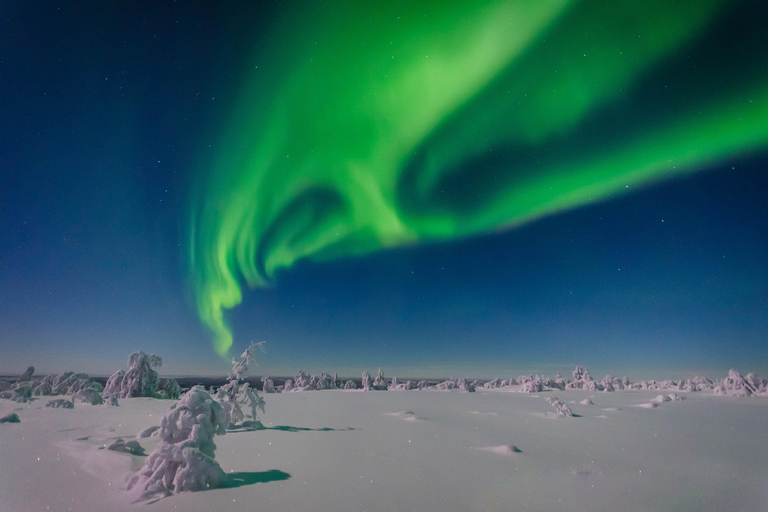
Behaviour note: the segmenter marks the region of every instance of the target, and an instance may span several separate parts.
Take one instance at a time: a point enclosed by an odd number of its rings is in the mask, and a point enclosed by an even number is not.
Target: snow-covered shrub
[[[26,370],[19,378],[16,383],[22,383],[31,381],[35,370],[34,366],[29,366]]]
[[[380,367],[378,370],[377,376],[372,385],[373,390],[387,390],[388,387],[384,373]]]
[[[345,382],[344,387],[345,390],[350,390],[357,389],[357,385],[355,381],[351,379],[350,379]]]
[[[158,398],[171,399],[178,399],[182,393],[182,389],[176,380],[172,378],[160,377],[158,381],[157,396]]]
[[[114,395],[108,395],[107,397],[106,404],[110,406],[119,406],[118,398],[117,395],[112,394]]]
[[[264,393],[275,393],[277,392],[275,388],[274,382],[268,377],[262,377],[262,389]]]
[[[129,356],[127,371],[120,370],[111,375],[104,389],[104,394],[109,395],[115,394],[120,398],[142,397],[171,398],[174,393],[181,392],[177,382],[173,379],[164,379],[162,385],[156,369],[162,366],[162,359],[158,356],[152,354],[148,355],[141,351],[136,351]]]
[[[313,376],[314,385],[310,387],[318,390],[331,389],[340,389],[340,382],[336,373],[332,378],[327,372],[322,372],[319,378],[316,378]]]
[[[23,383],[13,384],[11,388],[5,391],[0,392],[0,398],[9,399],[20,403],[24,403],[32,400],[33,386],[28,382],[21,382]]]
[[[146,455],[143,448],[137,441],[133,440],[125,442],[122,438],[117,438],[114,442],[107,447],[108,450],[121,452],[125,453],[129,453],[133,455],[137,455],[142,456]]]
[[[557,415],[567,417],[572,417],[573,414],[569,406],[564,403],[555,397],[551,398],[546,398],[547,402],[551,404],[555,408]]]
[[[422,380],[417,383],[417,389],[422,390],[428,389],[427,388],[428,386],[427,382],[428,381]]]
[[[216,446],[213,440],[214,434],[225,434],[227,422],[226,412],[201,386],[196,386],[183,395],[180,399],[161,420],[159,441],[141,469],[129,481],[126,488],[136,500],[149,499],[186,491],[196,491],[218,486],[223,482],[225,475],[218,463],[214,459]]]
[[[764,394],[768,392],[768,381],[759,378],[750,372],[745,378],[737,370],[731,369],[728,376],[718,383],[714,388],[714,394],[718,395],[735,396],[750,396],[756,394]]]
[[[65,399],[61,398],[57,399],[51,400],[46,403],[46,407],[59,408],[74,409],[74,403]]]
[[[500,387],[501,380],[498,378],[496,378],[483,384],[484,389],[495,389],[499,387]]]
[[[14,413],[10,413],[10,414],[0,417],[0,424],[5,423],[19,423],[20,421],[18,414]]]
[[[398,381],[397,377],[393,377],[390,384],[388,388],[390,390],[398,390],[402,391],[415,389],[416,387],[414,383],[410,380],[403,382]]]
[[[521,387],[519,392],[528,393],[537,393],[542,391],[543,387],[543,383],[541,377],[538,375],[530,375],[526,376],[520,376],[516,381]]]
[[[566,384],[566,388],[571,389],[582,389],[590,391],[598,391],[603,389],[598,385],[590,375],[589,370],[577,365],[572,374],[573,380]]]
[[[287,379],[284,384],[283,387],[283,391],[285,392],[289,392],[294,390],[294,387],[293,382],[291,379]]]
[[[362,374],[362,387],[364,391],[370,391],[370,382],[371,378],[370,374],[366,371],[365,370]]]
[[[475,386],[465,378],[461,378],[457,380],[457,388],[460,390],[470,392],[475,392]]]
[[[565,389],[565,385],[566,383],[559,374],[555,379],[550,378],[542,379],[542,386],[548,388],[563,390]]]
[[[104,387],[104,395],[110,395],[119,396],[121,393],[121,387],[122,381],[125,375],[125,370],[118,370],[109,377]]]
[[[228,377],[229,382],[220,388],[215,396],[216,401],[220,404],[228,420],[228,427],[234,427],[240,424],[246,416],[242,409],[243,406],[248,406],[251,411],[250,415],[253,421],[257,423],[257,410],[264,412],[264,402],[256,389],[250,387],[249,383],[243,381],[246,377],[251,364],[256,364],[255,353],[257,347],[263,351],[263,342],[261,343],[252,343],[243,353],[238,360],[232,359],[232,369]]]

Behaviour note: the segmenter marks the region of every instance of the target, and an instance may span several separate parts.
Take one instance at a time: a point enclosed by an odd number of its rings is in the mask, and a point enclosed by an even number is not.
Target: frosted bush
[[[388,388],[390,390],[397,390],[402,391],[411,390],[416,388],[415,384],[410,380],[403,382],[398,381],[397,377],[393,377],[390,384]]]
[[[59,408],[74,409],[74,403],[68,400],[64,399],[55,399],[47,402],[46,407]]]
[[[538,375],[531,375],[527,376],[520,376],[516,381],[521,387],[519,392],[528,393],[537,393],[542,391],[543,387],[543,383],[541,377]]]
[[[554,407],[558,416],[571,417],[574,415],[568,405],[564,403],[555,397],[545,399],[549,403]]]
[[[457,382],[457,388],[460,390],[470,392],[475,392],[475,388],[474,384],[470,382],[465,378],[460,378]]]
[[[372,385],[373,390],[387,390],[388,387],[384,373],[380,367],[378,370],[377,376]]]
[[[275,387],[274,382],[268,377],[262,377],[261,382],[262,380],[262,389],[264,393],[276,393],[277,391]]]
[[[200,386],[196,386],[183,395],[180,399],[162,419],[159,432],[159,441],[141,469],[129,480],[126,489],[137,500],[151,499],[185,491],[197,491],[219,486],[226,476],[214,458],[216,446],[213,440],[214,435],[225,433],[227,418],[221,406]]]
[[[32,400],[32,392],[33,390],[32,385],[28,382],[24,382],[19,384],[14,384],[11,389],[1,392],[0,393],[0,398],[6,398],[21,403],[25,403]]]
[[[569,389],[582,389],[592,391],[597,391],[602,390],[602,386],[598,383],[594,381],[589,372],[589,370],[577,365],[572,374],[573,380],[567,383],[565,387]]]
[[[370,391],[370,385],[371,385],[370,381],[371,377],[369,373],[365,370],[362,374],[362,387],[364,391]]]
[[[26,370],[19,378],[16,383],[19,383],[28,382],[32,380],[32,374],[33,376],[35,370],[34,366],[29,366]]]
[[[165,398],[178,398],[181,390],[175,379],[165,378],[161,380],[156,369],[162,366],[162,359],[158,356],[152,354],[148,355],[141,351],[136,351],[129,356],[127,371],[120,370],[111,375],[104,389],[104,395],[116,395],[120,398],[142,397]]]
[[[0,417],[0,424],[5,423],[19,423],[20,421],[18,414],[14,413],[10,413],[10,414]]]
[[[176,379],[171,378],[159,377],[158,384],[157,395],[159,398],[170,399],[178,399],[182,392],[182,390]]]
[[[345,390],[350,390],[357,389],[357,385],[355,381],[351,379],[345,382],[344,387]]]
[[[714,388],[714,394],[718,395],[735,396],[750,396],[756,394],[765,394],[768,390],[768,382],[764,379],[760,379],[750,372],[745,379],[738,371],[731,369],[728,376],[718,383]]]

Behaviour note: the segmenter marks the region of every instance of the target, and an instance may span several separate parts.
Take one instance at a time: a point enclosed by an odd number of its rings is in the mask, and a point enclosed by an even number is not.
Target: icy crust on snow
[[[104,388],[103,396],[107,397],[115,395],[119,398],[146,397],[176,399],[181,395],[181,389],[176,380],[171,378],[160,378],[156,369],[162,366],[162,359],[158,356],[152,354],[148,355],[141,351],[136,351],[129,356],[127,371],[120,370],[111,375]]]
[[[218,463],[214,459],[215,445],[213,439],[215,435],[225,433],[228,419],[224,410],[202,387],[196,386],[183,395],[177,404],[162,418],[159,433],[160,440],[139,472],[130,479],[125,490],[137,501],[160,497],[187,491],[197,491],[218,486],[223,482],[225,475]]]

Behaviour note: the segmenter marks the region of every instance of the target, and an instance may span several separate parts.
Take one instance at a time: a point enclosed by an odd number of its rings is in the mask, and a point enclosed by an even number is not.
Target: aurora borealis
[[[768,373],[768,200],[768,8],[761,0],[660,2],[558,1],[392,2],[173,1],[114,3],[87,0],[71,5],[46,0],[5,5],[0,13],[0,355],[0,374],[14,374],[33,364],[39,373],[71,370],[109,375],[136,349],[161,356],[168,374],[224,375],[229,369],[227,358],[253,341],[268,341],[258,371],[275,376],[336,370],[345,378],[381,368],[398,377],[507,377],[530,371],[569,371],[579,363],[595,373],[623,371],[638,380],[685,370],[724,376],[729,368]]]
[[[768,147],[768,73],[764,51],[748,34],[732,34],[734,18],[743,19],[743,4],[700,0],[685,2],[502,2],[451,2],[437,8],[433,2],[329,2],[286,13],[253,59],[258,63],[242,89],[213,167],[196,191],[191,224],[191,259],[200,317],[214,332],[216,352],[226,356],[233,340],[224,312],[242,302],[242,282],[253,288],[270,284],[278,271],[304,259],[319,261],[356,256],[391,247],[453,239],[514,227],[541,217],[611,197],[667,177],[700,170],[713,163]]]

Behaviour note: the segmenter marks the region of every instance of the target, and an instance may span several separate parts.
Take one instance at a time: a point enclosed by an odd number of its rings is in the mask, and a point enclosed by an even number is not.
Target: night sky
[[[123,368],[130,352],[140,349],[163,357],[162,374],[226,374],[227,360],[253,341],[268,341],[257,373],[280,375],[326,370],[353,377],[381,366],[390,377],[513,377],[522,372],[564,373],[581,363],[601,378],[606,372],[638,378],[681,377],[700,372],[717,377],[731,368],[768,374],[768,8],[761,2],[695,1],[671,13],[665,2],[457,2],[438,11],[414,2],[367,3],[191,2],[16,2],[0,8],[0,374],[18,374],[32,363],[41,373],[74,370],[100,375]]]

